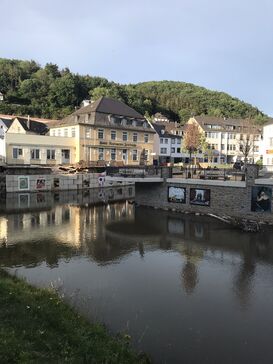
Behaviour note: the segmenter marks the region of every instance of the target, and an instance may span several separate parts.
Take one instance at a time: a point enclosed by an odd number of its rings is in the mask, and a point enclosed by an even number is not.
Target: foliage
[[[202,147],[202,143],[205,143],[203,137],[202,139],[202,134],[199,130],[198,126],[195,124],[187,124],[184,131],[183,147],[190,155],[190,160],[192,154]]]
[[[102,325],[88,322],[62,301],[52,292],[32,287],[21,280],[15,278],[0,270],[0,318],[1,322],[0,331],[0,363],[114,363],[150,363],[146,355],[138,355],[131,350],[128,343],[128,335],[112,337]]]
[[[173,120],[179,120],[183,125],[191,115],[205,115],[238,118],[254,118],[258,124],[262,124],[267,120],[267,116],[254,107],[222,92],[211,91],[189,83],[169,81],[154,81],[135,84],[123,85],[111,82],[104,78],[95,76],[74,74],[67,68],[60,70],[56,64],[49,63],[42,67],[34,61],[25,61],[0,58],[0,91],[4,93],[5,102],[0,104],[0,112],[7,113],[29,114],[32,116],[56,118],[62,118],[79,106],[82,100],[91,97],[95,99],[101,96],[108,96],[123,101],[142,114],[151,115],[161,112]]]

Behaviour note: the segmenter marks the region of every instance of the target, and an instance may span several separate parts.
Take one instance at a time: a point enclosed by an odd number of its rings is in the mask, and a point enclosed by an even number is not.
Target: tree
[[[187,124],[185,128],[184,134],[183,145],[184,149],[190,154],[190,161],[191,163],[191,158],[193,153],[197,151],[201,146],[202,141],[203,141],[202,137],[202,133],[199,131],[199,127],[195,124]]]
[[[243,156],[244,164],[245,164],[250,161],[249,160],[252,153],[254,153],[255,144],[255,140],[259,138],[259,130],[256,125],[254,125],[252,121],[246,119],[241,127],[241,129],[240,140],[238,141],[239,145],[239,156],[241,155]]]

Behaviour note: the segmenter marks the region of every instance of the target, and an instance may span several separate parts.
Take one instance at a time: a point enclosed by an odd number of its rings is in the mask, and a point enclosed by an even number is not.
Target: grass
[[[138,355],[131,349],[126,336],[111,336],[102,324],[91,324],[60,299],[54,292],[29,286],[25,281],[12,276],[0,269],[0,363],[93,363],[117,364],[126,363],[150,363],[149,359],[144,355]]]

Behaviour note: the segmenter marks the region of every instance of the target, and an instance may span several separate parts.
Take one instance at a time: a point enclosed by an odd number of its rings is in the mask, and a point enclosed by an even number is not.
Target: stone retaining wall
[[[239,187],[228,186],[228,182],[226,186],[221,185],[221,186],[206,184],[199,184],[198,180],[190,183],[188,181],[176,183],[174,178],[173,182],[158,183],[150,184],[136,184],[135,199],[138,205],[154,207],[155,208],[168,209],[181,212],[207,214],[213,214],[222,217],[230,217],[241,220],[244,219],[273,223],[273,214],[269,212],[251,212],[251,203],[252,189],[255,185],[251,186]],[[210,202],[209,206],[195,205],[190,202],[190,189],[208,189],[210,194]],[[185,203],[177,202],[170,202],[168,199],[168,189],[173,186],[176,187],[185,188],[186,194]],[[273,211],[272,200],[271,202],[271,211]]]

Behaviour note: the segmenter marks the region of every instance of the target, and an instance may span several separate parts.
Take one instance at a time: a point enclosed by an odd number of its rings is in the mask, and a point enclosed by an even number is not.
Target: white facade
[[[157,133],[154,137],[154,150],[153,148],[155,160],[156,159],[160,161],[158,162],[176,162],[177,159],[181,159],[182,157],[182,138],[178,136],[177,137],[173,136],[171,136],[168,134],[164,135],[163,133],[160,137]]]
[[[6,133],[8,128],[7,127],[5,123],[0,118],[0,164],[3,163],[5,163],[6,159]]]
[[[263,160],[263,164],[267,169],[272,170],[273,170],[273,122],[269,124],[266,124],[263,128],[263,137],[262,150]]]

